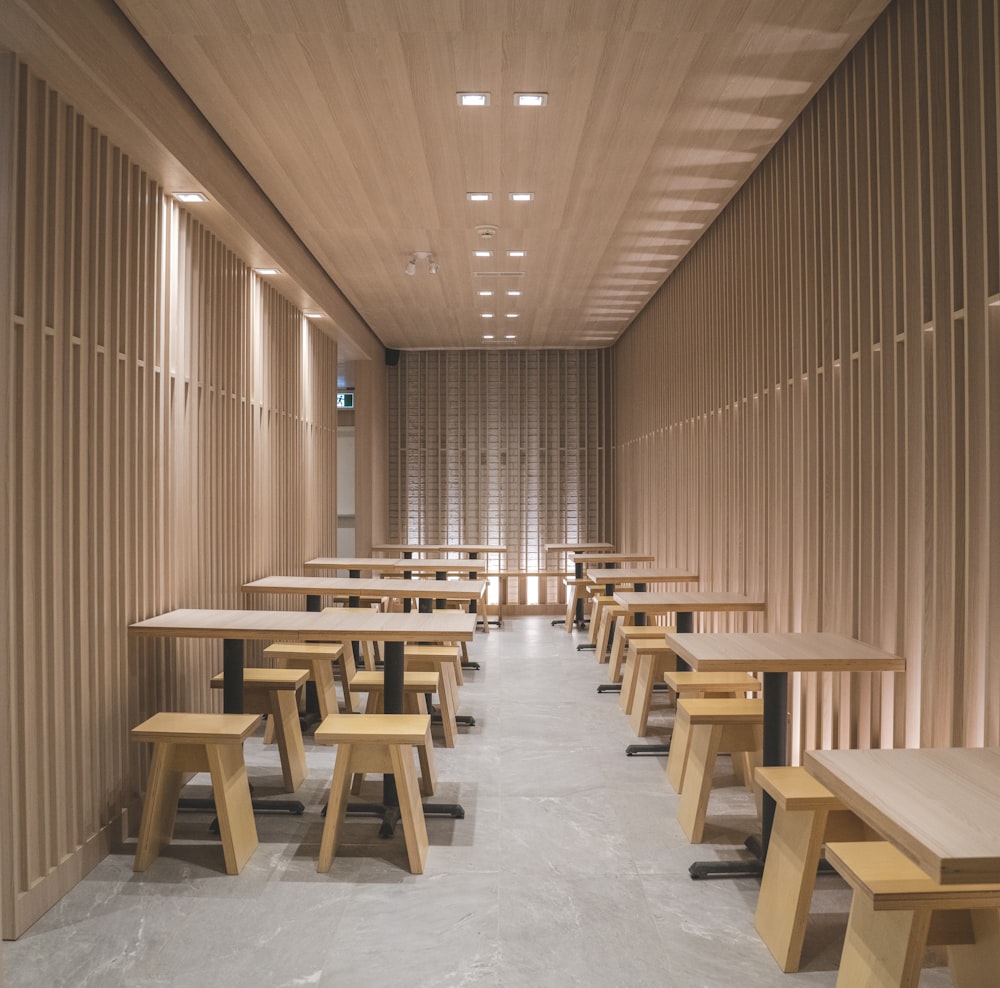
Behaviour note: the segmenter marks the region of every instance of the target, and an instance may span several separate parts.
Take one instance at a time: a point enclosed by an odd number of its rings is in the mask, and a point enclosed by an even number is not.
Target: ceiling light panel
[[[490,105],[490,98],[491,94],[488,92],[460,92],[456,94],[457,104],[464,107],[484,107]]]
[[[534,193],[530,192],[513,192],[509,194],[510,200],[516,202],[523,202],[532,201],[534,198]]]
[[[467,200],[475,202],[484,202],[492,200],[492,193],[486,192],[467,192]]]
[[[200,203],[207,202],[208,198],[204,193],[198,192],[177,192],[172,195],[178,201],[184,203]]]
[[[548,93],[538,92],[520,92],[514,94],[513,102],[515,106],[524,107],[539,107],[547,105],[548,101]]]

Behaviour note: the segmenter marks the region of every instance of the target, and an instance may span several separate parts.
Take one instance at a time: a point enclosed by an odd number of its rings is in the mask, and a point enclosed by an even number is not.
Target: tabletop
[[[587,543],[580,542],[576,543],[565,543],[547,544],[543,547],[545,552],[550,553],[585,552],[589,551],[598,552],[605,550],[609,551],[614,549],[614,545],[606,542],[595,542]]]
[[[129,626],[129,631],[137,636],[280,640],[287,641],[341,641],[345,639],[408,642],[443,638],[456,641],[473,641],[477,616],[458,611],[442,613],[381,613],[374,610],[355,610],[335,609],[326,612],[204,609],[177,609]]]
[[[740,593],[703,591],[687,592],[678,591],[658,592],[636,592],[618,592],[614,594],[615,601],[630,612],[659,613],[728,611],[761,612],[765,610],[765,602]]]
[[[364,570],[389,573],[395,573],[424,571],[469,573],[474,571],[478,573],[488,568],[486,561],[466,559],[431,559],[427,558],[411,559],[394,559],[378,557],[358,558],[334,557],[316,557],[304,563],[304,569],[308,571],[325,570]]]
[[[376,593],[383,596],[418,597],[464,599],[479,599],[485,592],[487,585],[485,581],[461,580],[438,581],[434,580],[375,579],[371,580],[312,576],[301,577],[284,576],[272,576],[247,583],[242,586],[243,592],[262,592],[307,595],[323,595]]]
[[[650,567],[625,567],[591,568],[586,571],[587,577],[596,584],[688,582],[697,582],[699,578],[697,574],[688,570],[673,568]]]
[[[407,543],[389,544],[372,545],[372,551],[393,552],[423,552],[456,553],[497,554],[506,553],[507,549],[505,545],[489,544],[441,544],[419,543]]]
[[[596,553],[574,553],[572,561],[576,564],[586,565],[591,564],[604,565],[608,563],[652,563],[656,557],[650,554],[608,551]]]
[[[973,748],[815,751],[805,752],[805,767],[862,819],[889,840],[941,884],[1000,883],[1000,748]]]
[[[695,669],[715,671],[786,672],[795,671],[905,671],[905,659],[849,637],[833,633],[789,632],[785,633],[715,633],[691,635],[666,635],[667,641],[679,656]]]

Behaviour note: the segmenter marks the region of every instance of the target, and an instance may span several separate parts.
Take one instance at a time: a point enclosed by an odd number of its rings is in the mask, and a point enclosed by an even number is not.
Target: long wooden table
[[[306,610],[315,612],[320,610],[321,596],[342,596],[347,595],[349,599],[368,595],[404,599],[432,600],[442,598],[461,601],[477,601],[483,599],[487,586],[486,581],[458,580],[441,581],[431,580],[374,579],[322,577],[271,576],[246,583],[242,587],[243,592],[254,592],[306,596]]]
[[[701,671],[762,673],[764,712],[762,761],[764,765],[785,765],[787,759],[788,673],[816,671],[833,672],[899,672],[905,670],[905,659],[847,636],[830,633],[784,633],[731,633],[666,636],[667,644],[692,668]],[[757,859],[751,862],[696,862],[691,868],[692,878],[761,874],[773,823],[775,807],[774,799],[765,792],[763,800],[762,833],[759,847],[752,838],[746,843]]]
[[[242,713],[245,640],[308,642],[356,640],[384,642],[384,703],[386,713],[401,713],[403,709],[403,644],[431,640],[472,641],[475,630],[475,615],[460,612],[389,614],[373,611],[328,611],[324,612],[252,610],[178,609],[129,625],[129,633],[138,637],[182,638],[222,638],[224,675],[223,706],[226,713]],[[399,806],[392,776],[385,776],[382,805],[389,808]]]

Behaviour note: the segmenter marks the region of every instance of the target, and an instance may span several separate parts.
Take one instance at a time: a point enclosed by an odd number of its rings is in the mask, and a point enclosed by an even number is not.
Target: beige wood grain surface
[[[416,559],[395,559],[375,557],[315,557],[305,562],[302,567],[308,572],[327,570],[355,570],[388,573],[418,572],[479,573],[487,569],[488,564],[485,560],[424,558]]]
[[[924,869],[935,880],[943,884],[959,883],[1000,882],[1000,748],[979,748],[807,751],[804,766],[848,807]]]
[[[204,609],[177,609],[129,626],[129,631],[136,636],[250,639],[274,639],[288,641],[326,640],[421,641],[437,638],[458,641],[472,641],[477,616],[460,612],[389,614],[368,610],[333,609],[323,612]]]
[[[698,582],[698,574],[690,569],[652,566],[646,567],[623,567],[591,568],[586,570],[587,579],[596,584],[652,583]]]
[[[781,632],[775,633],[715,633],[691,635],[667,634],[666,640],[681,658],[696,670],[767,672],[824,671],[904,671],[906,666],[905,659],[849,637],[831,633]]]
[[[446,580],[359,579],[318,577],[271,576],[244,584],[242,588],[244,592],[253,592],[298,595],[309,595],[378,594],[389,597],[432,598],[444,598],[468,600],[477,600],[483,596],[487,586],[486,581],[468,580]]]
[[[724,592],[701,591],[689,592],[619,592],[614,595],[614,600],[630,612],[641,612],[649,614],[687,612],[735,611],[754,612],[764,611],[765,605],[764,600],[752,598],[744,594]]]
[[[655,555],[647,553],[607,551],[609,552],[579,552],[572,555],[571,561],[575,564],[581,564],[585,567],[591,564],[602,566],[613,563],[617,564],[626,563],[652,563],[655,559]]]

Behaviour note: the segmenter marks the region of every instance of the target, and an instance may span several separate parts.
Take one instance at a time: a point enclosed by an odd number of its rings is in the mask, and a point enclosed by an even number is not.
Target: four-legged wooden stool
[[[145,871],[158,855],[162,846],[169,844],[172,836],[179,794],[188,774],[210,772],[227,874],[238,874],[257,846],[258,842],[243,752],[243,743],[259,724],[261,716],[252,714],[174,713],[160,712],[131,730],[133,740],[153,742],[153,754],[133,867],[136,872]]]

